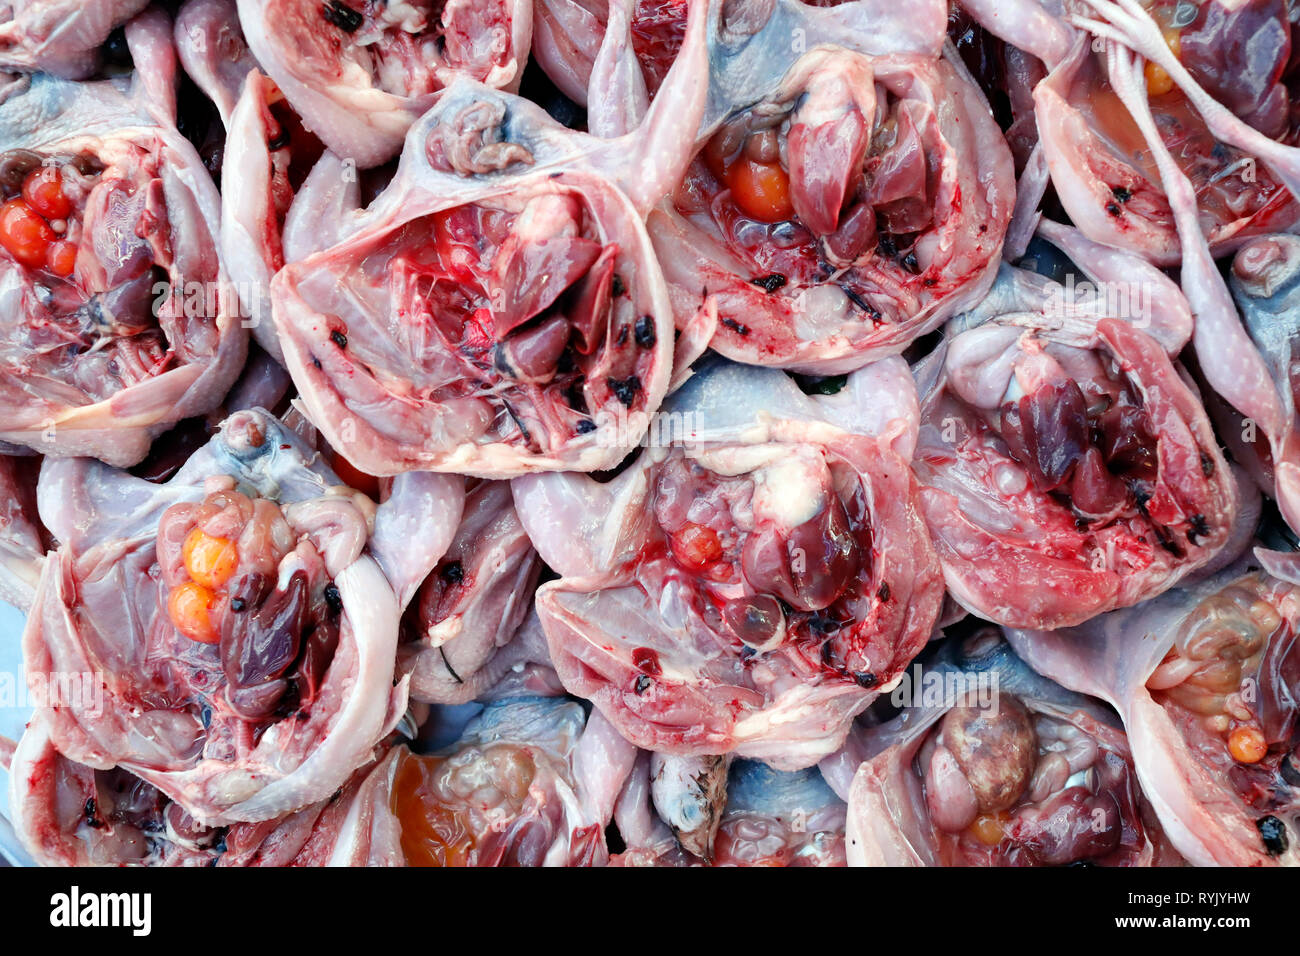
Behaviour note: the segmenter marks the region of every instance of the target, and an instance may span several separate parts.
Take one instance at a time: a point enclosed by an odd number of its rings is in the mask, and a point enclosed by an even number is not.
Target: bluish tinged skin
[[[727,439],[757,423],[761,413],[773,418],[796,420],[822,418],[816,403],[803,393],[789,376],[778,370],[738,364],[720,358],[708,357],[695,371],[691,378],[661,405],[662,413],[691,413],[699,440]]]
[[[86,83],[60,79],[44,74],[37,74],[24,81],[27,89],[15,88],[0,105],[0,140],[7,149],[22,148],[39,150],[46,145],[74,135],[107,136],[129,125],[152,126],[156,124],[141,113],[129,98],[129,80],[122,78],[102,83]]]
[[[161,486],[96,461],[83,459],[65,461],[45,459],[39,493],[43,519],[59,541],[68,542],[80,536],[80,530],[91,521],[97,539],[143,537],[155,530],[159,514],[169,505],[180,500],[201,501],[204,477],[217,474],[231,475],[242,488],[285,504],[319,497],[328,488],[342,483],[321,457],[296,434],[263,408],[237,412],[211,441],[194,453],[175,476]],[[253,421],[264,439],[258,445],[249,443],[247,429],[229,427],[237,418],[241,422]],[[61,489],[65,476],[73,481],[78,493],[71,496]],[[84,477],[76,473],[83,468],[88,471]]]
[[[1231,266],[1229,284],[1245,329],[1259,354],[1278,399],[1281,434],[1251,435],[1238,415],[1212,401],[1206,406],[1217,411],[1219,430],[1225,442],[1260,486],[1278,502],[1283,518],[1294,526],[1300,522],[1300,502],[1297,491],[1296,468],[1300,461],[1300,432],[1296,417],[1296,391],[1300,381],[1295,365],[1300,325],[1300,238],[1284,234],[1256,238],[1240,248]]]
[[[998,692],[1053,705],[1067,711],[1083,710],[1116,727],[1120,726],[1118,719],[1095,700],[1068,690],[1055,682],[1038,674],[1018,656],[1005,640],[993,638],[984,634],[965,640],[946,640],[939,647],[933,667],[937,669],[956,669],[975,676],[987,674],[996,677]]]
[[[1282,388],[1289,383],[1291,362],[1296,348],[1296,339],[1300,334],[1300,236],[1276,235],[1253,240],[1239,251],[1232,267],[1230,287],[1246,328],[1266,362],[1273,380]]]
[[[1011,266],[1004,262],[1000,265],[997,277],[987,296],[975,307],[953,318],[945,329],[946,334],[950,337],[983,325],[995,318],[1010,313],[1036,309],[1043,304],[1054,287],[1054,281],[1041,273]]]
[[[448,750],[455,752],[470,746],[481,746],[501,742],[523,743],[553,750],[564,755],[570,750],[585,727],[586,716],[580,704],[564,698],[518,697],[492,702],[468,722],[459,739]]]
[[[840,802],[816,767],[792,772],[777,771],[758,761],[748,760],[736,760],[729,770],[727,809],[728,813],[753,813],[768,816],[786,816],[799,811],[809,812]]]
[[[943,41],[943,10],[932,0],[914,0],[892,9],[878,1],[819,8],[794,0],[754,0],[750,3],[723,6],[724,29],[715,18],[708,24],[709,92],[703,127],[708,128],[732,114],[756,104],[778,87],[788,71],[803,54],[821,44],[835,44],[875,56],[900,51],[938,55]],[[771,9],[764,22],[758,23],[768,5]]]
[[[710,24],[709,51],[710,85],[708,105],[705,116],[705,125],[721,120],[730,113],[747,107],[760,100],[764,94],[776,88],[798,57],[790,38],[806,33],[804,18],[792,4],[777,3],[765,25],[750,36],[721,36],[715,23]]]

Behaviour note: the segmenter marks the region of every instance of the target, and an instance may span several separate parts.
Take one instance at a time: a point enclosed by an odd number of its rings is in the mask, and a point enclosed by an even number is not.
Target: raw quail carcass
[[[1034,668],[1066,686],[1110,702],[1123,718],[1139,779],[1171,842],[1194,865],[1268,865],[1292,863],[1297,855],[1295,812],[1297,686],[1300,670],[1295,641],[1299,601],[1295,585],[1271,577],[1254,562],[1245,561],[1193,587],[1172,591],[1141,606],[1100,617],[1078,629],[1053,633],[1010,631],[1008,637],[1019,654]]]
[[[25,848],[39,864],[50,866],[206,864],[212,854],[208,851],[217,841],[217,834],[198,825],[154,787],[121,769],[96,770],[63,757],[52,744],[47,721],[39,713],[31,722],[15,750],[10,771],[10,805],[15,829]]]
[[[531,608],[541,563],[516,514],[508,482],[480,482],[468,492],[459,530],[449,547],[422,585],[404,620],[404,641],[398,650],[399,668],[410,672],[412,699],[441,704],[456,704],[472,700],[497,683],[509,669],[527,659],[545,660],[545,643],[532,620],[532,637],[519,633]]]
[[[678,181],[704,104],[703,16],[668,82],[675,93],[658,100],[635,133],[605,141],[563,128],[534,104],[467,80],[456,81],[410,132],[397,175],[338,244],[284,267],[272,283],[273,314],[287,363],[308,414],[332,446],[363,471],[384,476],[415,468],[496,477],[555,470],[589,471],[612,467],[636,444],[668,387],[674,348],[672,306],[641,217]],[[600,421],[622,415],[629,427],[601,430]]]
[[[376,0],[239,0],[239,16],[250,50],[304,121],[334,153],[362,168],[378,165],[398,154],[408,128],[431,106],[437,93],[458,77],[470,78],[497,89],[516,90],[527,58],[532,26],[531,0],[449,0],[443,4],[419,0],[394,4]]]
[[[358,768],[346,785],[330,798],[272,820],[217,827],[204,826],[155,787],[123,769],[93,769],[65,758],[53,747],[45,720],[38,715],[28,727],[14,754],[10,780],[10,803],[17,835],[36,861],[47,866],[222,866],[385,865],[394,862],[381,830],[355,823],[372,804],[371,795],[379,784],[379,754],[391,753],[391,747],[379,747],[374,759]]]
[[[177,132],[174,97],[175,68],[170,21],[160,11],[149,11],[129,23],[125,35],[136,57],[136,73],[113,81],[77,83],[37,74],[0,102],[0,187],[4,195],[0,274],[0,438],[53,456],[89,455],[121,467],[144,458],[152,439],[178,421],[210,411],[219,404],[245,364],[247,337],[217,249],[221,198],[192,145]]]
[[[1079,623],[1097,614],[1152,597],[1212,560],[1232,537],[1239,509],[1238,481],[1224,459],[1198,396],[1166,353],[1186,341],[1188,306],[1163,274],[1141,263],[1108,279],[1126,293],[1126,303],[1065,287],[1039,276],[1006,267],[990,297],[978,309],[954,321],[947,341],[916,368],[922,398],[920,439],[915,461],[927,517],[952,596],[980,616],[1005,625],[1045,628]],[[1104,271],[1108,257],[1091,257],[1091,266]]]
[[[627,738],[646,750],[679,756],[733,754],[760,759],[781,770],[808,767],[839,746],[852,719],[894,678],[929,638],[943,598],[938,565],[919,511],[918,489],[908,467],[915,436],[915,399],[902,361],[892,358],[853,375],[838,394],[809,398],[782,373],[722,362],[699,373],[669,399],[649,446],[618,476],[605,484],[581,475],[532,476],[514,480],[516,510],[543,559],[563,577],[540,587],[536,604],[558,674],[570,692],[591,700]]]
[[[336,832],[331,861],[416,866],[601,866],[608,860],[604,831],[613,814],[615,800],[635,758],[635,750],[594,711],[588,718],[579,704],[560,698],[513,696],[492,702],[469,722],[454,745],[428,756],[398,747],[370,773]]]
[[[710,38],[711,97],[694,160],[672,198],[653,212],[648,222],[681,323],[687,323],[708,297],[715,299],[719,319],[710,346],[732,360],[817,374],[843,373],[906,349],[912,341],[983,298],[995,276],[1016,193],[1011,155],[982,95],[953,51],[943,55],[943,4],[885,10],[883,4],[849,4],[826,11],[784,2],[727,19],[725,9]],[[850,30],[838,22],[854,12],[880,21],[878,30]],[[808,43],[790,43],[792,32]]]
[[[153,785],[205,826],[272,819],[323,799],[341,785],[405,713],[408,682],[394,679],[400,609],[452,539],[463,492],[457,479],[414,472],[397,479],[383,505],[341,485],[321,457],[264,410],[240,411],[164,485],[154,484],[87,459],[45,461],[38,489],[41,514],[61,547],[46,559],[23,644],[29,683],[50,675],[79,675],[85,694],[52,696],[38,707],[61,754],[95,769],[123,768]]]
[[[1291,22],[1281,0],[1253,0],[1243,3],[1203,0],[1139,4],[1138,0],[1071,0],[1067,2],[964,0],[963,4],[988,30],[1043,60],[1052,73],[1033,90],[1038,132],[1056,194],[1073,222],[1092,239],[1134,252],[1163,265],[1177,265],[1183,246],[1168,188],[1136,125],[1133,105],[1115,97],[1120,82],[1110,49],[1117,42],[1154,58],[1139,74],[1142,95],[1158,119],[1159,135],[1197,191],[1201,231],[1217,256],[1230,252],[1251,236],[1290,229],[1300,218],[1292,187],[1299,183],[1295,135],[1287,113],[1285,83],[1290,78]]]
[[[1114,715],[1096,701],[1074,694],[1037,675],[1012,653],[995,628],[986,628],[960,643],[954,637],[928,667],[914,669],[901,698],[905,707],[893,721],[861,731],[866,758],[853,775],[848,792],[848,858],[850,865],[965,866],[1025,866],[1085,863],[1107,866],[1182,865],[1139,786],[1130,746]]]

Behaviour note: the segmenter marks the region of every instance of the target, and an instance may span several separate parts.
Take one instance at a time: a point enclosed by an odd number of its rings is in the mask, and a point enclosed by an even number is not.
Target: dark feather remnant
[[[360,13],[339,0],[328,0],[323,6],[323,14],[326,21],[347,33],[352,33],[359,29],[364,23],[364,16]]]
[[[443,646],[439,646],[439,651],[445,666],[457,684],[463,684],[464,682],[459,676],[450,663],[445,652],[445,648]]]
[[[634,335],[637,345],[643,348],[651,348],[656,344],[657,338],[653,317],[647,314],[637,319],[634,330]]]
[[[622,379],[609,378],[606,383],[620,403],[629,408],[634,404],[637,395],[641,390],[642,386],[638,376],[634,375]]]
[[[772,293],[782,288],[787,284],[788,280],[786,276],[778,273],[772,273],[751,280],[753,284],[762,288],[768,293]]]

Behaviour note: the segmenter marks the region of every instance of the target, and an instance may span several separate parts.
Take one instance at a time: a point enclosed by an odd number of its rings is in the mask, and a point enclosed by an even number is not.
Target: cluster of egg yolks
[[[196,526],[186,537],[182,551],[183,561],[189,580],[172,589],[168,601],[168,612],[173,623],[180,632],[192,640],[202,643],[214,644],[220,639],[211,617],[221,589],[234,573],[239,561],[235,542],[210,535]]]
[[[20,195],[0,205],[0,245],[18,262],[30,268],[43,268],[55,276],[64,277],[71,275],[76,267],[76,244],[58,237],[66,233],[72,205],[64,193],[61,174],[56,167],[43,166],[31,171],[24,181]]]

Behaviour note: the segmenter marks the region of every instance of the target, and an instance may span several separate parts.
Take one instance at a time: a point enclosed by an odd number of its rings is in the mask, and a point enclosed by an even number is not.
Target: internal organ
[[[183,418],[205,414],[219,404],[244,364],[247,335],[225,281],[215,236],[221,200],[196,151],[161,115],[166,106],[144,103],[113,82],[74,83],[40,75],[7,97],[0,109],[0,133],[9,148],[0,156],[0,272],[5,290],[0,335],[0,437],[56,456],[89,455],[123,467],[140,462],[154,437]],[[175,64],[146,61],[145,56],[166,49],[171,27],[164,16],[146,15],[127,29],[128,43],[150,70],[161,71]]]
[[[1054,313],[1040,305],[1061,290],[1045,280],[1009,271],[1000,282],[1003,295],[1041,295],[1038,314],[1010,312],[956,335],[944,351],[928,358],[919,376],[926,383],[917,466],[927,513],[951,591],[961,603],[989,619],[1014,626],[1051,627],[1076,623],[1117,606],[1131,605],[1160,592],[1210,560],[1229,538],[1239,508],[1236,481],[1222,457],[1202,406],[1154,337],[1122,320],[1079,316],[1062,330]]]
[[[849,787],[848,857],[851,864],[885,865],[1041,866],[1080,863],[1111,866],[1179,865],[1181,861],[1158,826],[1139,784],[1129,743],[1106,709],[1037,675],[1014,655],[994,628],[985,628],[963,641],[949,637],[926,671],[914,671],[912,706],[887,723],[859,731],[867,760],[857,767]],[[921,674],[950,690],[933,701],[923,695]]]
[[[644,455],[608,486],[575,476],[516,481],[515,493],[520,515],[545,561],[564,570],[564,577],[539,589],[538,610],[557,670],[568,691],[587,697],[636,745],[679,756],[729,753],[761,759],[784,770],[807,767],[838,746],[850,722],[928,639],[940,598],[937,566],[917,510],[916,490],[901,452],[886,439],[848,433],[816,419],[817,407],[779,373],[724,364],[701,374],[673,397],[673,412],[689,409],[703,421],[735,422],[704,446],[676,445]],[[768,441],[746,443],[743,423],[752,408],[721,410],[711,403],[733,401],[743,388],[758,394],[779,424],[769,424]],[[897,394],[854,389],[853,400],[884,407],[906,395],[907,382],[888,377]],[[592,536],[584,545],[558,536],[564,525]]]
[[[282,711],[311,706],[337,646],[341,598],[318,550],[298,547],[298,537],[282,509],[273,500],[247,497],[225,481],[209,483],[212,489],[198,506],[179,504],[165,511],[159,525],[159,566],[167,590],[166,605],[170,621],[182,635],[197,643],[219,645],[226,685],[226,700],[238,716],[255,722]]]
[[[720,324],[711,346],[734,360],[819,373],[843,372],[904,349],[916,337],[980,298],[993,280],[1014,197],[1013,168],[1006,142],[972,88],[947,62],[907,53],[873,57],[843,49],[823,48],[806,54],[758,104],[746,104],[714,129],[668,207],[651,215],[650,226],[668,279],[684,296],[702,291],[717,298]]]
[[[1104,54],[1091,54],[1082,33],[1074,49],[1034,91],[1039,132],[1057,192],[1071,219],[1093,239],[1137,252],[1158,263],[1172,266],[1180,261],[1180,244],[1162,179],[1134,119],[1116,97]],[[1146,4],[1167,47],[1209,95],[1262,136],[1294,146],[1295,134],[1287,108],[1286,82],[1290,82],[1291,25],[1284,4],[1275,0],[1230,4],[1211,0],[1195,3],[1162,1]],[[1162,66],[1149,62],[1145,69],[1146,91],[1160,136],[1195,189],[1202,228],[1215,254],[1225,254],[1253,235],[1287,230],[1300,216],[1300,208],[1286,186],[1262,158],[1207,127],[1205,119]],[[1079,7],[1090,17],[1097,3]]]
[[[1295,585],[1273,577],[1245,559],[1205,581],[1134,608],[1101,617],[1077,629],[1058,632],[1009,632],[1013,644],[1036,668],[1069,686],[1109,700],[1124,718],[1139,775],[1178,851],[1196,865],[1286,864],[1295,857],[1296,693],[1298,674],[1294,649],[1298,604]]]

